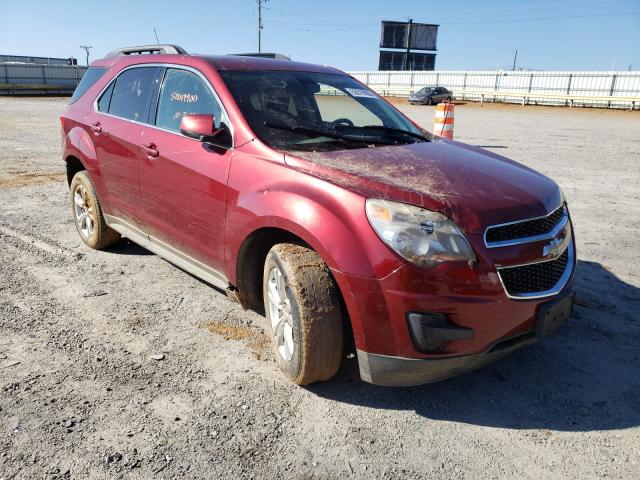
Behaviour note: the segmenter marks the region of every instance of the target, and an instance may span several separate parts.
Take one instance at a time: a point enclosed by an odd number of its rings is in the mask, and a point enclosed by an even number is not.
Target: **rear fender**
[[[72,156],[80,160],[93,182],[102,206],[104,210],[108,211],[107,205],[104,204],[107,199],[106,190],[97,157],[97,154],[90,134],[85,130],[79,126],[73,126],[64,139],[63,148],[63,157],[65,161]]]

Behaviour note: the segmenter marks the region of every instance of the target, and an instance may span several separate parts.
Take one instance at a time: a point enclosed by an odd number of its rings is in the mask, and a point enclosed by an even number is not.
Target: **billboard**
[[[381,32],[380,48],[427,50],[433,51],[437,50],[437,39],[438,25],[407,22],[382,21]]]
[[[410,46],[408,48],[418,50],[429,50],[433,51],[437,50],[437,41],[438,25],[420,24],[414,24],[411,24]]]
[[[394,71],[410,70],[421,71],[431,71],[435,69],[435,54],[416,52],[409,52],[411,53],[396,51],[380,51],[379,62],[379,70]],[[408,56],[408,64],[407,61],[407,54]]]

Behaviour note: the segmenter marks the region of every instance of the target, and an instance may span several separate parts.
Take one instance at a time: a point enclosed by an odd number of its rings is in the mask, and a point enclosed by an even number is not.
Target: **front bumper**
[[[495,361],[524,346],[532,343],[537,340],[533,333],[528,333],[499,342],[486,352],[468,355],[444,358],[418,359],[398,357],[368,353],[361,350],[357,350],[361,380],[383,386],[411,386],[434,382],[469,372]]]
[[[569,278],[558,292],[543,298],[512,299],[507,295],[494,266],[488,260],[488,252],[475,235],[468,235],[480,260],[471,268],[466,263],[456,262],[446,263],[432,270],[420,269],[407,263],[382,279],[365,278],[334,271],[334,276],[342,292],[352,325],[362,380],[381,385],[412,385],[433,382],[475,369],[492,362],[518,348],[535,341],[536,320],[543,305],[571,295],[575,268],[575,244],[571,243],[572,252]],[[445,316],[452,327],[458,330],[471,330],[473,334],[447,341],[435,352],[420,351],[408,325],[407,316],[409,312],[435,312]],[[500,264],[526,262],[540,254],[542,244],[535,243],[504,248],[490,254],[495,258],[500,255]]]
[[[573,307],[575,295],[571,290],[567,290],[561,297],[542,304],[538,310],[533,330],[528,332],[502,339],[483,352],[474,354],[441,358],[419,359],[406,358],[368,353],[361,350],[357,350],[361,379],[370,383],[386,386],[407,386],[418,385],[437,381],[469,372],[495,361],[520,348],[535,342],[540,338],[552,333],[556,328],[565,323],[570,317]]]

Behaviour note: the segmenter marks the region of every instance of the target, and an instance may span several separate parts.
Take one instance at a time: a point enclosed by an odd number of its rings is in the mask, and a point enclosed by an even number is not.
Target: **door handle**
[[[142,147],[148,157],[153,158],[155,158],[159,156],[159,152],[157,149],[156,145],[153,143],[149,143],[147,144],[143,144]]]
[[[91,130],[95,133],[97,134],[102,132],[102,128],[100,122],[97,122],[91,125],[90,126]]]

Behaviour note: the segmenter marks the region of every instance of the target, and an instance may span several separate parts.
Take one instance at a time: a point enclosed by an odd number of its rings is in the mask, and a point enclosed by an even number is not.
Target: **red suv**
[[[576,261],[572,227],[564,196],[554,181],[518,163],[479,148],[431,136],[362,83],[333,68],[281,60],[235,56],[189,55],[177,46],[118,49],[89,67],[62,118],[63,145],[74,220],[81,238],[89,247],[102,249],[124,236],[235,297],[244,307],[266,313],[277,364],[288,378],[300,385],[330,379],[340,367],[345,341],[354,339],[362,380],[382,385],[410,385],[434,381],[477,368],[543,336],[568,319],[573,303],[572,285]]]

